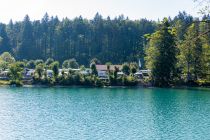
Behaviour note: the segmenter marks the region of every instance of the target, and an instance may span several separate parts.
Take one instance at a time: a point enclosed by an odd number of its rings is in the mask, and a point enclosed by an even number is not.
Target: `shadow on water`
[[[96,135],[98,139],[115,139],[127,139],[131,138],[142,139],[203,139],[209,135],[210,125],[210,95],[208,91],[210,89],[197,88],[171,89],[149,88],[105,88],[53,87],[49,88],[41,87],[25,87],[21,88],[9,87],[2,87],[0,91],[0,120],[2,120],[0,123],[5,128],[11,128],[9,129],[0,129],[0,136],[4,134],[8,134],[8,137],[11,133],[20,137],[28,135],[30,139],[36,134],[41,139],[52,138],[52,137],[60,139],[58,136],[67,138],[72,137],[82,139],[81,135],[91,138]],[[45,132],[46,137],[41,136],[39,132]],[[37,130],[32,133],[27,130]],[[8,120],[3,116],[7,115]],[[55,131],[59,133],[52,133]]]
[[[156,134],[162,139],[176,139],[174,138],[183,139],[188,139],[201,138],[201,137],[205,138],[205,136],[198,135],[199,131],[203,129],[203,130],[208,129],[209,126],[205,124],[210,123],[208,118],[210,109],[209,107],[210,103],[210,98],[209,89],[197,88],[174,89],[161,89],[155,88],[157,89],[150,90],[149,92],[152,102],[151,102],[153,118],[154,128]]]

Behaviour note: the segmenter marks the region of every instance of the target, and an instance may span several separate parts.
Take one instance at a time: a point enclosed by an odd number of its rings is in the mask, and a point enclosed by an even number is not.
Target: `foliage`
[[[136,86],[138,83],[136,79],[134,77],[130,76],[125,76],[127,77],[123,77],[123,82],[124,86]]]
[[[176,58],[176,53],[177,51],[175,45],[175,36],[172,29],[170,27],[169,23],[167,19],[164,19],[160,28],[160,29],[153,34],[150,40],[149,48],[146,53],[147,56],[146,57],[147,68],[151,69],[152,71],[152,77],[155,85],[158,86],[162,87],[165,86],[169,86],[173,80],[175,72]]]
[[[186,75],[187,75],[187,81],[191,81],[191,80],[195,81],[198,79],[202,77],[202,58],[200,57],[202,54],[202,47],[201,40],[198,38],[196,37],[199,35],[198,30],[199,30],[199,26],[195,24],[192,24],[188,29],[186,34],[185,35],[185,40],[181,43],[179,47],[180,53],[178,56],[179,61],[178,65],[180,69],[182,69],[183,74]]]
[[[130,73],[130,67],[128,63],[124,63],[122,66],[122,70],[124,74],[129,75]]]
[[[96,67],[96,64],[95,63],[91,63],[90,67],[92,72],[92,76],[93,75],[97,76],[98,74]]]
[[[25,64],[23,61],[17,61],[17,62],[22,69],[24,69],[26,65]]]
[[[0,55],[0,59],[10,64],[15,62],[15,58],[8,52],[5,52]]]
[[[98,78],[95,78],[95,86],[99,87],[103,87],[104,86],[104,82]]]
[[[69,62],[69,68],[76,69],[80,68],[79,67],[79,65],[75,59],[70,59]]]
[[[36,65],[34,60],[31,60],[27,62],[26,67],[31,69],[35,69]]]
[[[0,53],[6,52],[11,52],[12,50],[10,42],[10,38],[8,36],[6,29],[6,25],[5,25],[1,23],[0,24]],[[7,54],[9,53],[5,53]]]
[[[138,57],[143,55],[143,40],[138,39],[145,34],[154,32],[156,26],[156,22],[145,19],[137,20],[134,21],[124,17],[123,15],[119,16],[114,19],[110,19],[110,17],[104,18],[98,13],[96,14],[94,18],[89,20],[82,17],[82,16],[71,19],[66,18],[61,20],[57,17],[51,17],[46,13],[43,18],[39,20],[31,21],[29,16],[27,14],[22,21],[13,23],[12,20],[7,25],[3,24],[0,24],[0,53],[7,51],[14,55],[16,59],[20,60],[24,59],[31,60],[53,58],[61,63],[65,60],[71,58],[75,58],[79,64],[88,66],[90,59],[96,58],[101,61],[94,62],[97,64],[100,64],[111,61],[113,63],[121,63],[127,61],[135,61]]]
[[[134,63],[130,63],[130,72],[133,74],[135,74],[139,68],[139,67],[137,63],[133,62]]]
[[[147,61],[142,63],[142,67],[152,70],[152,77],[150,77],[156,86],[169,86],[175,84],[182,84],[185,82],[203,85],[210,82],[210,34],[208,32],[210,25],[207,21],[210,17],[209,15],[203,15],[202,22],[195,18],[185,12],[179,12],[179,14],[172,19],[164,20],[161,25],[159,22],[150,21],[146,19],[136,20],[130,20],[122,15],[111,20],[110,17],[103,18],[98,12],[92,20],[85,19],[80,16],[72,20],[66,18],[60,21],[57,17],[49,18],[47,12],[41,20],[31,21],[27,14],[23,21],[13,23],[12,20],[7,24],[0,24],[0,53],[4,53],[0,57],[0,69],[3,70],[10,68],[17,70],[24,67],[32,69],[36,69],[34,79],[41,83],[45,84],[54,85],[58,84],[65,85],[88,85],[92,86],[103,85],[135,85],[137,80],[134,77],[134,73],[138,71],[138,64],[136,63],[139,59]],[[106,62],[111,62],[106,64],[109,71],[109,81],[105,82],[97,78],[96,64],[103,64]],[[89,76],[82,75],[78,72],[73,70],[79,68],[79,64],[86,66],[90,65],[92,72]],[[119,70],[110,71],[110,64],[123,64],[123,71],[126,75],[120,76],[116,75]],[[62,63],[63,68],[69,69],[68,74],[64,70],[60,76],[58,73],[59,65],[58,62]],[[54,69],[54,78],[47,77],[46,69]],[[18,77],[12,81],[17,83],[22,81]],[[85,70],[83,66],[80,69]],[[54,58],[57,62],[51,58]]]
[[[90,63],[101,64],[101,61],[99,59],[95,58],[93,58],[90,62]]]
[[[18,86],[18,87],[23,85],[23,83],[19,80],[12,80],[8,83],[11,85],[13,85]]]
[[[0,85],[7,85],[11,84],[9,81],[1,80],[0,81]]]
[[[113,76],[115,80],[116,78],[117,80],[117,74],[119,71],[119,67],[118,69],[115,65],[114,70]]]
[[[85,70],[86,69],[84,65],[81,65],[80,68],[80,70]]]
[[[86,86],[93,86],[94,84],[94,78],[91,76],[85,76],[82,84]]]
[[[8,67],[8,63],[2,60],[0,60],[0,69],[2,70],[6,70]]]
[[[11,81],[15,81],[16,82],[21,80],[22,78],[22,76],[23,68],[21,67],[19,62],[14,62],[16,63],[11,64],[9,68],[9,77]]]
[[[111,72],[110,67],[112,64],[111,62],[107,62],[106,64],[108,72],[108,74],[109,76]]]
[[[15,58],[8,52],[5,52],[1,54],[0,57],[0,68],[1,70],[5,70],[9,68],[9,65],[15,62]]]
[[[35,64],[36,66],[40,64],[44,64],[44,61],[40,59],[36,59],[38,60],[35,60]]]
[[[38,76],[38,79],[41,79],[43,75],[44,69],[44,64],[40,63],[41,64],[36,65],[35,72]]]
[[[55,79],[58,77],[59,71],[59,63],[60,62],[57,61],[53,62],[50,66],[53,71],[53,75]]]
[[[69,67],[69,60],[65,60],[62,65],[62,68],[68,69]]]
[[[45,64],[49,66],[51,64],[55,61],[53,60],[55,59],[49,58],[45,61]]]
[[[76,59],[68,59],[70,60],[65,60],[62,65],[62,67],[68,69],[68,68],[77,69],[79,68],[79,64],[77,63]]]

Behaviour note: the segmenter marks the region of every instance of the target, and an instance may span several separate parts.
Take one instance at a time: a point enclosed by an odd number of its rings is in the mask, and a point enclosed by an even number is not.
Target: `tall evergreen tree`
[[[18,47],[18,58],[21,59],[32,59],[36,57],[36,53],[35,55],[33,48],[32,47],[33,43],[32,26],[30,19],[28,15],[26,15],[23,22],[21,32],[21,39],[20,43]]]
[[[179,61],[179,65],[181,68],[183,72],[183,74],[187,76],[187,78],[186,76],[187,81],[192,81],[190,80],[196,81],[197,79],[202,77],[202,67],[203,69],[202,63],[203,65],[202,58],[202,45],[201,41],[199,37],[199,28],[198,23],[193,23],[188,29],[186,34],[185,35],[185,39],[181,44],[179,47],[180,53],[179,57],[178,55]]]
[[[152,77],[155,85],[161,87],[170,86],[174,77],[176,61],[176,55],[175,38],[174,34],[167,19],[165,18],[163,21],[161,26],[158,31],[155,32],[151,37],[149,47],[147,50],[146,55],[147,55],[146,58],[147,67],[151,69],[152,71]]]
[[[10,40],[9,40],[6,30],[6,26],[4,24],[0,24],[0,53],[7,52],[11,52]]]

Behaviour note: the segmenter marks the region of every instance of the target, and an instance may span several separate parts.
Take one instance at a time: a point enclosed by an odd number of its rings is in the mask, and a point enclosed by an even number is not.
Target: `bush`
[[[60,62],[57,61],[53,62],[50,66],[53,72],[53,75],[55,79],[56,80],[59,73],[59,63]]]
[[[9,70],[9,78],[13,81],[20,81],[22,78],[22,74],[23,70],[22,66],[21,68],[19,62],[15,63],[14,63],[10,65]]]
[[[37,84],[46,85],[55,85],[55,80],[52,78],[44,77],[46,78],[41,79],[37,77],[34,77],[33,80],[33,84]]]
[[[43,75],[44,71],[44,66],[41,62],[40,64],[36,65],[35,72],[38,76],[39,79],[41,79]]]
[[[73,77],[73,81],[74,85],[81,85],[81,79],[82,79],[80,74],[78,73],[76,73],[76,74],[71,77]]]
[[[12,85],[18,86],[18,87],[23,85],[23,83],[19,80],[11,80],[9,84]]]
[[[54,62],[54,59],[50,58],[48,58],[45,63],[47,66],[48,66]]]
[[[93,75],[97,76],[98,74],[96,67],[96,64],[95,63],[91,63],[90,66],[90,67],[92,71],[92,75]]]
[[[94,78],[91,76],[86,76],[85,78],[84,76],[84,81],[83,85],[88,86],[93,86],[94,84]]]
[[[115,86],[119,84],[116,83],[118,83],[116,78],[112,77],[114,76],[109,76],[109,81],[111,86]]]
[[[103,81],[98,78],[95,78],[95,86],[99,87],[103,87],[104,85]]]
[[[5,52],[0,55],[0,59],[1,59],[6,62],[10,64],[11,64],[15,62],[15,58],[8,52]]]
[[[35,60],[35,64],[36,66],[40,64],[43,64],[44,62],[44,61],[40,59],[36,59],[38,60]]]
[[[130,73],[130,68],[128,63],[124,63],[122,66],[122,70],[124,74],[125,73],[127,75],[131,74]]]
[[[126,76],[128,77],[124,77],[123,80],[124,86],[135,86],[139,83],[138,82],[135,78],[131,76]]]
[[[32,69],[34,69],[36,67],[35,62],[34,60],[31,60],[27,62],[26,67]]]
[[[62,67],[67,69],[68,68],[76,69],[79,68],[79,65],[77,61],[75,60],[77,59],[72,58],[74,59],[65,60],[62,65]]]
[[[130,71],[133,75],[134,74],[137,72],[138,68],[138,64],[133,62],[134,63],[130,63]]]
[[[90,65],[92,63],[98,64],[101,64],[101,61],[99,59],[95,58],[94,58],[90,61]]]

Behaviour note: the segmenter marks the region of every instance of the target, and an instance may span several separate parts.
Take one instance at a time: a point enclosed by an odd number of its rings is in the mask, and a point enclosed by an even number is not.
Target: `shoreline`
[[[70,86],[56,85],[48,86],[50,85],[26,85],[26,84],[21,86],[9,85],[4,85],[0,84],[0,87],[11,87],[11,88],[13,87],[22,88],[20,87],[25,88],[96,88],[107,89],[124,88],[124,89],[129,88],[136,89],[140,88],[151,89],[155,88],[162,89],[192,89],[199,88],[210,89],[210,86],[179,86],[167,87],[159,88],[161,87],[149,86],[139,86],[141,85],[135,86],[105,86],[101,87],[93,86],[84,86],[74,85]]]
[[[92,85],[94,86],[78,85],[57,85],[41,84],[32,84],[22,83],[22,85],[10,85],[8,81],[4,81],[3,83],[1,80],[0,85],[0,87],[20,87],[35,88],[33,87],[38,88],[73,88],[71,87],[76,88],[103,88],[101,89],[108,88],[147,88],[149,89],[154,88],[158,88],[162,89],[160,88],[171,89],[182,89],[199,88],[203,88],[210,89],[210,86],[198,85],[179,85],[167,87],[159,87],[153,86],[150,84],[139,84],[132,86],[127,86],[123,85],[123,86],[118,85],[114,86],[96,86]]]

